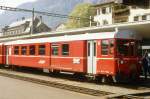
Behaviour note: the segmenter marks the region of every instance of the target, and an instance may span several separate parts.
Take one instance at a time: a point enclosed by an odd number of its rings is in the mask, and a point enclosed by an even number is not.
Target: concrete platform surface
[[[70,91],[68,91],[60,89],[49,87],[41,85],[28,82],[15,79],[4,77],[0,76],[0,99],[97,99],[100,97],[96,97],[88,95],[78,93]]]

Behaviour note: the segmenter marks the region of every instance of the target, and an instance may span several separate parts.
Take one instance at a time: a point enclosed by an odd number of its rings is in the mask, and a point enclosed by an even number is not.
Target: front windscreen
[[[117,40],[117,51],[118,55],[127,56],[136,56],[138,51],[137,50],[138,45],[137,41],[133,40]]]

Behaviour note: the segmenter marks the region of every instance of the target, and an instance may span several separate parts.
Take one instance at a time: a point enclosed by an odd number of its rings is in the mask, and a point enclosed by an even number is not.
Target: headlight
[[[139,61],[139,64],[142,64],[142,61]]]
[[[125,62],[122,60],[121,59],[120,64],[123,64]]]

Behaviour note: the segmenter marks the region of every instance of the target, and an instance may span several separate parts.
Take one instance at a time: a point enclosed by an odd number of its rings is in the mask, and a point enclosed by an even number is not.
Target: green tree
[[[96,13],[97,12],[93,9],[92,4],[86,3],[81,3],[83,4],[78,4],[73,10],[70,14],[69,16],[79,17],[79,19],[75,18],[71,19],[68,19],[66,26],[66,28],[71,29],[71,28],[75,28],[88,27],[90,24],[90,16],[92,16],[93,17]]]

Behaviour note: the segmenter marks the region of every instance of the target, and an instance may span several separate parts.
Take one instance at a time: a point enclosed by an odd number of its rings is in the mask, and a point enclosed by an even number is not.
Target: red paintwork
[[[14,55],[14,51],[13,50],[14,50],[14,46],[15,46],[17,45],[12,46],[12,51],[12,55],[9,55],[9,64],[11,65],[24,66],[28,67],[41,68],[50,68],[50,56],[49,52],[50,48],[49,49],[50,44],[48,43],[44,44],[46,45],[46,54],[44,55],[38,55],[38,51],[36,50],[35,55],[29,55],[29,45],[35,45],[36,47],[37,50],[38,49],[38,45],[42,45],[40,44],[35,44],[21,45],[18,46],[28,46],[27,49],[27,55],[21,55],[21,51],[20,50],[19,53],[19,55]],[[44,61],[44,63],[40,63],[40,61]],[[19,50],[22,48],[20,47],[19,47]]]
[[[46,54],[41,56],[42,55],[38,55],[38,45],[42,45],[40,44],[31,44],[17,45],[5,46],[0,46],[0,50],[1,48],[3,51],[2,55],[0,57],[0,64],[4,64],[6,63],[5,53],[6,47],[12,49],[11,52],[11,54],[9,56],[9,65],[13,65],[20,66],[28,67],[41,68],[41,69],[46,68],[50,70],[58,70],[65,71],[76,72],[87,73],[87,41],[72,41],[70,42],[64,42],[50,43],[45,43],[46,47]],[[122,57],[118,55],[116,49],[115,49],[117,45],[115,44],[113,51],[114,52],[113,54],[103,55],[101,53],[101,40],[96,40],[97,43],[96,50],[97,55],[95,56],[98,58],[97,62],[96,75],[116,75],[118,71],[122,73],[125,76],[131,76],[129,75],[133,72],[137,72],[135,73],[139,74],[140,66],[140,64],[138,64],[138,56],[130,57]],[[20,46],[19,49],[20,50],[21,50],[21,46],[28,46],[27,49],[27,55],[21,55],[21,51],[19,51],[19,55],[14,55],[14,46]],[[67,56],[63,56],[61,53],[61,48],[64,43],[70,44],[69,45],[69,55]],[[59,47],[59,51],[58,49],[59,54],[56,56],[51,55],[51,44],[57,44]],[[35,45],[36,47],[36,51],[35,55],[29,55],[29,45]],[[80,58],[80,64],[74,64],[73,61],[74,58]],[[121,59],[124,63],[122,64],[120,63]],[[133,66],[134,64],[135,66],[135,67]]]
[[[58,45],[59,45],[59,55],[57,56],[52,56],[51,59],[51,68],[54,69],[63,70],[77,72],[86,72],[87,70],[87,63],[86,58],[87,54],[85,53],[87,53],[86,48],[86,41],[76,41],[72,42],[68,42],[54,43]],[[65,56],[61,55],[61,44],[63,44],[64,43],[69,43],[70,49],[69,56]],[[81,64],[73,64],[73,59],[75,58],[77,57],[81,58],[80,63]]]
[[[0,45],[0,64],[5,64],[5,49],[4,45]]]

